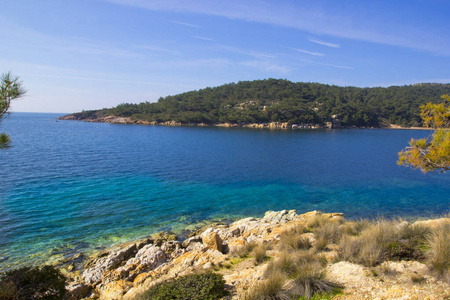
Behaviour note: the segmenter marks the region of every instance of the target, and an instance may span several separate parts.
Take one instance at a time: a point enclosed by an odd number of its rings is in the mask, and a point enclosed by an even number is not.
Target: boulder
[[[221,252],[223,251],[222,248],[222,240],[219,235],[215,232],[211,232],[207,234],[204,236],[203,241],[204,246],[208,248],[208,249],[217,250]]]
[[[66,284],[66,288],[67,292],[64,299],[67,300],[77,300],[85,298],[87,296],[91,289],[91,287],[82,283],[77,282],[73,282],[67,285]]]
[[[161,250],[169,254],[176,250],[180,249],[182,246],[181,242],[177,241],[170,241],[163,243],[161,246]]]
[[[95,285],[99,283],[102,279],[103,273],[114,268],[118,266],[136,253],[137,249],[135,244],[133,243],[124,248],[115,248],[107,252],[103,252],[98,255],[92,259],[86,264],[86,268],[82,274],[82,278],[84,282],[88,285]]]
[[[150,244],[140,249],[134,258],[129,259],[126,264],[126,266],[137,264],[141,265],[149,269],[153,269],[159,266],[167,261],[167,257],[165,253],[158,247],[154,245]]]
[[[187,248],[190,244],[195,243],[201,243],[202,241],[202,239],[201,238],[197,236],[192,236],[194,237],[191,237],[183,241],[182,246],[183,248]]]
[[[122,299],[125,293],[133,287],[133,285],[131,282],[123,280],[119,280],[119,281],[112,282],[104,286],[101,290],[101,295],[100,299],[103,300],[118,300]]]

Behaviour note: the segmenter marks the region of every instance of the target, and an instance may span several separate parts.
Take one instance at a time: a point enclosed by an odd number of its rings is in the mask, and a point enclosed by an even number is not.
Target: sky
[[[153,102],[164,96],[240,81],[273,78],[280,78],[298,82],[314,82],[344,86],[372,87],[377,86],[406,85],[424,82],[450,83],[450,0],[381,0],[373,1],[351,0],[231,0],[223,1],[197,0],[3,0],[0,11],[0,73],[11,72],[20,78],[28,91],[25,97],[14,101],[10,110],[20,112],[49,112],[68,113],[115,106],[121,103]]]

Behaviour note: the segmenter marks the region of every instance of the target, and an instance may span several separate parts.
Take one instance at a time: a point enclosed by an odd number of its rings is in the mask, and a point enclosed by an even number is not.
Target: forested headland
[[[436,103],[440,101],[440,96],[444,94],[450,94],[450,84],[425,83],[405,86],[377,87],[372,88],[346,87],[316,83],[293,82],[281,79],[265,79],[267,80],[244,81],[226,84],[218,87],[208,88],[160,98],[157,102],[143,102],[138,104],[124,103],[112,108],[79,112],[62,118],[68,119],[98,121],[108,116],[123,117],[136,121],[158,124],[169,122],[185,125],[205,124],[210,125],[228,123],[242,125],[254,123],[267,123],[276,122],[292,124],[315,124],[319,126],[325,126],[332,123],[336,127],[383,127],[393,124],[405,127],[411,127],[422,126],[422,120],[420,116],[420,106],[428,102]]]

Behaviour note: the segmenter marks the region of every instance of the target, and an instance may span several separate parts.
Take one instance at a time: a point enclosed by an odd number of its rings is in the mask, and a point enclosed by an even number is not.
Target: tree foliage
[[[27,92],[23,87],[21,82],[18,77],[12,76],[10,72],[0,75],[0,121],[6,116],[10,107],[12,99],[13,100],[21,97]],[[4,148],[8,146],[10,142],[9,136],[4,133],[0,133],[0,148]]]
[[[404,166],[420,169],[423,173],[436,170],[443,172],[450,170],[450,130],[447,129],[450,128],[450,95],[443,95],[442,98],[444,101],[438,104],[428,103],[425,105],[421,106],[421,117],[425,126],[431,127],[435,130],[430,137],[421,139],[411,139],[407,148],[399,152],[399,157],[398,164]]]
[[[343,127],[379,127],[389,124],[395,124],[403,126],[422,126],[422,121],[419,115],[421,105],[425,104],[430,99],[434,99],[443,94],[450,93],[450,84],[421,84],[417,85],[368,88],[344,87],[314,83],[293,82],[280,79],[268,79],[264,80],[245,81],[164,97],[153,103],[143,102],[138,104],[124,103],[113,108],[85,112],[74,114],[77,119],[87,119],[108,115],[124,117],[129,117],[135,120],[155,121],[157,122],[174,121],[184,124],[203,123],[209,124],[226,123],[235,123],[239,124],[250,123],[285,122],[292,124],[322,124],[331,121],[333,115],[337,115]]]

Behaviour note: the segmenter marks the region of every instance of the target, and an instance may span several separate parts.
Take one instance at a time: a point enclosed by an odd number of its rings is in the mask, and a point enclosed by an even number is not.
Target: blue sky
[[[450,83],[450,0],[383,0],[373,1],[351,0],[284,0],[275,1],[237,0],[219,1],[197,0],[71,0],[18,0],[3,1],[0,13],[0,73],[10,71],[21,78],[29,91],[26,97],[14,102],[12,111],[43,112],[70,112],[114,106],[124,102],[156,101],[160,97],[232,82],[269,78],[282,78],[288,80],[363,87],[401,85],[423,82]]]

